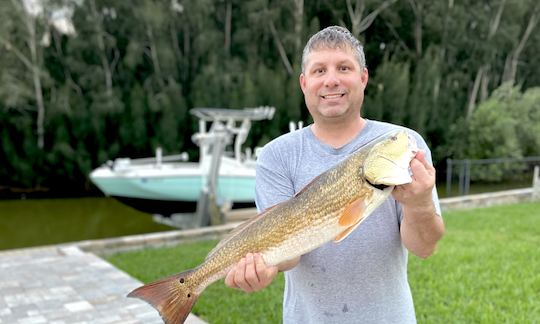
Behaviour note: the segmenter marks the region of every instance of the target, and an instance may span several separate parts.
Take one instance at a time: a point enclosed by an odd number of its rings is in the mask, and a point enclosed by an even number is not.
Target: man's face
[[[307,57],[305,66],[305,70],[300,76],[300,85],[305,97],[305,102],[308,109],[316,122],[329,122],[344,119],[359,113],[364,97],[364,90],[367,84],[368,78],[368,70],[360,66],[353,52],[349,47],[343,49],[339,48],[334,49],[330,48],[324,48],[312,51]]]

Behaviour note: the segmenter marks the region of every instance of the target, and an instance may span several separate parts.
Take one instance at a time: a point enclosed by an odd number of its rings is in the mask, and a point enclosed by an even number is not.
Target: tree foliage
[[[264,105],[276,106],[277,112],[273,120],[253,128],[247,145],[261,145],[286,131],[290,120],[310,121],[298,83],[302,48],[308,37],[322,27],[335,24],[347,27],[364,43],[370,76],[363,113],[365,117],[406,125],[422,133],[433,148],[435,161],[448,157],[483,157],[540,155],[538,89],[540,73],[536,58],[540,45],[538,22],[540,7],[535,1],[504,0],[483,2],[367,0],[363,1],[293,0],[178,0],[162,1],[48,0],[44,1],[2,0],[0,15],[0,146],[0,187],[69,189],[76,192],[89,189],[87,175],[92,169],[108,160],[121,156],[139,157],[151,155],[158,144],[167,153],[195,150],[190,138],[197,125],[189,114],[189,109],[198,106],[236,108]]]
[[[470,117],[455,125],[452,132],[454,137],[453,150],[457,158],[465,159],[466,158],[483,159],[503,157],[518,158],[526,156],[540,156],[540,87],[530,88],[523,94],[518,87],[512,86],[509,82],[496,89],[487,100],[480,104]],[[496,181],[523,167],[514,164],[505,164],[501,165],[492,165],[479,169],[473,170],[472,179]]]

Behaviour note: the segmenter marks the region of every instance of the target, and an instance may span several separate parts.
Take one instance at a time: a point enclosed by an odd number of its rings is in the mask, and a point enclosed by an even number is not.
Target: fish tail
[[[195,293],[193,288],[197,286],[191,279],[191,274],[195,270],[190,270],[147,284],[136,289],[126,296],[142,299],[147,302],[157,310],[166,324],[177,323],[184,323],[192,308],[199,296]]]

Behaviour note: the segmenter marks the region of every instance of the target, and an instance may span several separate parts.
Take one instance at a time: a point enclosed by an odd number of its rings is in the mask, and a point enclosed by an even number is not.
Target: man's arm
[[[408,184],[397,186],[394,190],[393,195],[396,200],[402,205],[403,217],[401,224],[401,238],[403,243],[408,250],[414,254],[422,258],[427,258],[434,252],[437,243],[444,234],[445,228],[442,218],[437,213],[433,202],[432,193],[435,183],[435,169],[426,161],[425,152],[419,151],[410,164],[413,175],[413,182]]]

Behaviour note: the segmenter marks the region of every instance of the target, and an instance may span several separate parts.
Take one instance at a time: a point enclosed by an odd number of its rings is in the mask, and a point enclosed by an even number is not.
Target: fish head
[[[364,176],[368,182],[374,185],[392,186],[404,184],[412,182],[411,173],[409,168],[410,162],[414,157],[418,150],[415,139],[404,130],[399,130],[383,135],[381,139],[375,143],[369,151],[363,166]]]

